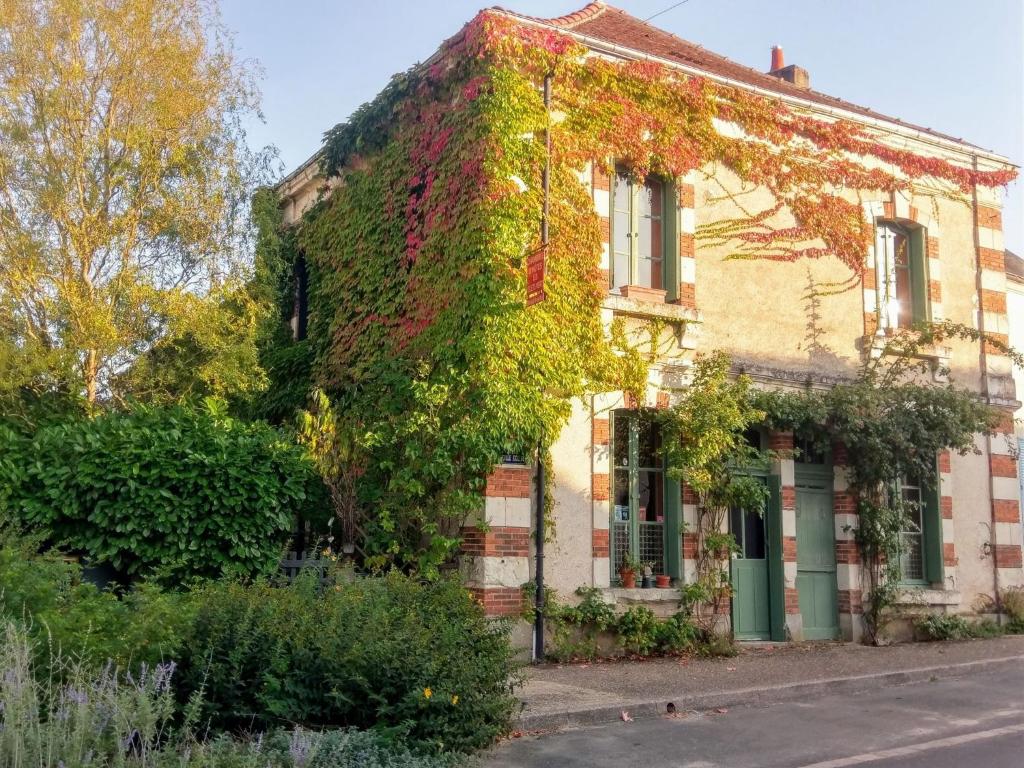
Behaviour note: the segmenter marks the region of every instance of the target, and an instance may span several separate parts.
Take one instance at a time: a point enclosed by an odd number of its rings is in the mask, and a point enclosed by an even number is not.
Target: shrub
[[[215,725],[230,728],[266,727],[286,722],[315,726],[392,727],[412,723],[407,736],[415,746],[435,751],[482,749],[508,730],[518,706],[509,686],[517,677],[506,624],[489,621],[467,591],[452,579],[424,584],[398,574],[333,585],[320,592],[313,577],[300,578],[292,585],[213,583],[197,591],[198,612],[193,631],[186,643],[182,677],[185,695],[202,689],[205,698],[204,713]]]
[[[223,415],[215,402],[201,407],[145,408],[126,413],[110,412],[91,419],[75,418],[42,427],[28,438],[0,427],[0,499],[17,521],[28,527],[46,531],[51,538],[131,576],[158,575],[164,580],[178,581],[200,576],[265,573],[275,568],[291,527],[294,513],[315,477],[301,450],[266,424],[241,422]]]
[[[951,614],[931,615],[917,621],[914,625],[922,638],[926,640],[960,640],[979,636],[979,631],[961,615]]]
[[[700,631],[689,616],[682,612],[660,622],[655,627],[654,638],[657,649],[661,652],[667,654],[676,654],[690,652],[697,649],[700,638]]]
[[[97,667],[111,661],[122,668],[147,663],[151,665],[174,656],[191,621],[191,602],[188,595],[164,592],[154,584],[141,584],[119,596],[82,581],[81,570],[77,563],[65,561],[55,554],[39,554],[30,544],[9,538],[0,544],[0,617],[20,623],[35,640],[40,664],[50,666],[50,656],[70,656]]]
[[[240,740],[221,734],[206,741],[195,738],[194,707],[179,710],[171,693],[174,664],[159,665],[133,677],[121,674],[109,666],[98,672],[56,655],[51,669],[33,668],[33,645],[23,628],[9,622],[0,627],[0,765],[4,768],[58,768],[87,765],[144,768],[451,768],[462,763],[454,757],[414,755],[401,743],[402,728],[391,735],[351,730],[314,733],[298,729],[288,732],[277,731]]]
[[[1024,634],[1024,587],[1011,587],[1004,590],[1001,594],[1001,601],[1003,609],[1008,618],[1008,622],[1006,626],[1006,630],[1011,633],[1018,634]]]
[[[632,606],[616,620],[616,630],[619,642],[623,649],[628,652],[640,655],[648,655],[653,651],[657,643],[657,634],[658,620],[650,609],[644,606]]]

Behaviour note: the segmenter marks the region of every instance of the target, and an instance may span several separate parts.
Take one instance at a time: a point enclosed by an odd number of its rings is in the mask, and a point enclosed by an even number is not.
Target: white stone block
[[[599,264],[599,268],[605,270],[610,270],[610,247],[608,243],[601,243],[601,252]]]
[[[857,590],[862,588],[861,581],[860,566],[855,564],[837,564],[837,586],[839,590]]]
[[[878,308],[877,299],[877,293],[876,289],[866,288],[863,290],[864,306],[865,313],[876,313]]]
[[[610,558],[592,558],[593,568],[593,585],[598,588],[608,589],[611,584],[610,567]]]
[[[1004,233],[1000,230],[991,229],[986,227],[977,227],[978,239],[979,247],[1002,251],[1005,249]]]
[[[996,522],[996,543],[1001,545],[1006,544],[1015,544],[1019,546],[1022,544],[1022,527],[1020,522],[1012,523]]]
[[[857,515],[846,513],[841,513],[834,516],[835,537],[837,541],[852,541],[855,537],[854,529],[858,526],[859,519]]]
[[[696,234],[696,221],[695,210],[691,208],[679,208],[680,233],[685,234]]]
[[[993,498],[997,500],[1019,500],[1019,489],[1017,477],[992,477]]]
[[[783,509],[781,514],[782,530],[782,535],[785,537],[796,537],[797,533],[796,514],[794,509]]]
[[[608,190],[594,189],[593,195],[595,211],[599,217],[610,218],[610,194]]]
[[[530,579],[529,557],[497,557],[485,556],[476,558],[481,568],[481,585],[486,586],[518,587]]]
[[[1001,292],[1006,292],[1006,287],[1007,283],[1005,273],[1006,272],[986,269],[983,269],[981,273],[981,288]]]
[[[684,283],[696,284],[696,258],[684,256],[680,258],[680,281]]]
[[[955,537],[954,522],[952,519],[944,518],[942,520],[942,541],[945,543],[955,543]]]

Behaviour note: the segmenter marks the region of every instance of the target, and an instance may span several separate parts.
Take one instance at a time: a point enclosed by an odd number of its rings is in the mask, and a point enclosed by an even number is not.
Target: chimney
[[[801,67],[794,65],[785,66],[784,61],[784,56],[782,47],[777,45],[772,47],[771,54],[771,68],[768,74],[791,83],[799,88],[806,89],[810,88],[809,72]]]

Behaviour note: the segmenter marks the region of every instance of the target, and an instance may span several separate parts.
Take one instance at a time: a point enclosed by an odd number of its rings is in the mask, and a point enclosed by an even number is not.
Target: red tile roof
[[[892,123],[942,139],[973,147],[962,139],[943,134],[924,127],[911,124],[817,91],[796,86],[789,82],[740,64],[645,22],[619,9],[600,2],[591,2],[578,11],[559,17],[547,19],[529,16],[498,7],[493,10],[518,18],[580,34],[592,39],[663,59],[713,75],[769,91],[873,119]]]

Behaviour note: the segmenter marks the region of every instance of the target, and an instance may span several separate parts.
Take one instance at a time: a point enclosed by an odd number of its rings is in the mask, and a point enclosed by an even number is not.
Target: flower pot
[[[644,575],[642,578],[641,585],[642,588],[653,588],[655,585],[655,580],[653,576]]]
[[[630,570],[620,570],[620,576],[623,588],[631,589],[636,587],[636,574]]]
[[[667,575],[657,575],[656,578],[656,586],[663,589],[670,588],[671,582],[671,577]]]

